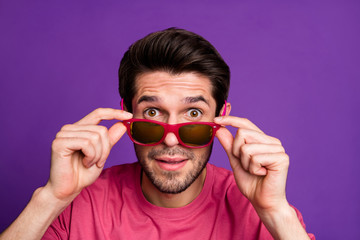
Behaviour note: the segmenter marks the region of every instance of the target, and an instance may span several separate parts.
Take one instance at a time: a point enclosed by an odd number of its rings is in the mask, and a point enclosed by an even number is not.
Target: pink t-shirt
[[[251,204],[238,190],[231,171],[207,164],[207,174],[203,189],[197,198],[185,207],[177,208],[164,208],[153,205],[146,200],[142,193],[140,182],[141,168],[138,163],[134,163],[111,167],[103,171],[99,178],[90,186],[84,189],[81,193],[65,211],[54,221],[45,234],[43,239],[82,239],[86,240],[119,239],[144,239],[148,240],[157,239],[175,240],[180,239],[217,239],[221,240],[230,239],[273,239],[259,218]],[[304,225],[301,214],[297,211],[300,221]],[[310,234],[311,238],[316,239]]]

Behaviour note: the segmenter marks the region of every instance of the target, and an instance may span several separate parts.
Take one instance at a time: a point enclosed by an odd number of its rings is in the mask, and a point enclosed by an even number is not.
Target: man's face
[[[147,119],[159,121],[170,124],[199,121],[204,122],[212,122],[215,115],[216,103],[211,94],[212,87],[209,79],[200,75],[193,73],[183,73],[179,75],[172,75],[168,73],[159,71],[142,74],[136,80],[136,93],[132,101],[133,111],[134,118]],[[168,133],[163,143],[155,146],[142,146],[135,144],[135,148],[136,154],[145,174],[156,187],[163,193],[179,193],[185,190],[193,183],[203,170],[210,156],[212,145],[203,148],[191,149],[180,145],[174,133]]]

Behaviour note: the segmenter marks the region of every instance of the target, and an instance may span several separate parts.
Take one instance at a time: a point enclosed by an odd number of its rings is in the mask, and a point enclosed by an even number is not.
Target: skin
[[[264,133],[255,125],[247,119],[229,116],[231,106],[228,102],[226,116],[214,118],[216,104],[214,99],[211,95],[210,81],[205,77],[192,73],[185,73],[178,75],[173,75],[163,72],[151,72],[139,76],[137,80],[137,92],[132,103],[135,118],[148,118],[173,124],[190,121],[213,121],[223,126],[216,135],[228,156],[238,188],[250,201],[264,224],[275,239],[309,239],[298,219],[295,212],[289,205],[286,198],[285,188],[289,162],[289,158],[279,140]],[[47,184],[35,191],[32,198],[24,210],[14,222],[0,235],[0,239],[40,239],[53,220],[58,216],[85,187],[93,183],[101,172],[112,147],[116,144],[126,131],[125,127],[120,121],[132,118],[132,114],[121,110],[109,109],[97,109],[76,123],[64,126],[53,141],[52,148],[50,177]],[[157,162],[177,160],[186,161],[185,165],[174,172],[171,180],[165,184],[167,189],[172,189],[187,178],[188,174],[206,163],[211,147],[196,149],[187,149],[179,145],[177,139],[173,133],[169,133],[162,144],[152,147],[135,147],[140,162],[160,180],[165,180],[169,175],[166,170],[162,169]],[[177,194],[170,194],[160,190],[145,173],[142,177],[142,189],[146,198],[155,205],[166,207],[177,207],[186,205],[195,199],[201,191],[206,175],[206,169],[200,169],[199,175],[190,186]],[[101,120],[120,120],[108,129],[98,125]],[[224,126],[231,126],[239,129],[234,137]],[[189,97],[197,97],[202,96],[205,101],[189,101]],[[198,109],[202,114],[194,114],[192,109]],[[151,155],[151,150],[158,153]],[[149,111],[154,108],[158,111]]]
[[[168,133],[163,143],[155,146],[145,146],[135,145],[135,150],[138,158],[144,170],[142,177],[143,182],[142,187],[143,192],[146,197],[151,203],[164,207],[178,207],[185,206],[197,197],[201,190],[206,176],[206,170],[203,171],[211,153],[211,146],[197,149],[186,148],[180,145],[174,133]],[[205,77],[192,73],[186,73],[178,75],[173,75],[163,72],[153,72],[141,75],[136,80],[137,92],[132,101],[134,118],[148,119],[155,120],[171,124],[195,121],[206,122],[212,122],[215,116],[216,103],[214,99],[211,95],[211,88],[210,81]],[[185,166],[176,171],[165,171],[159,166],[159,162],[167,164],[175,160],[181,160],[186,162]],[[191,97],[192,101],[188,98]]]

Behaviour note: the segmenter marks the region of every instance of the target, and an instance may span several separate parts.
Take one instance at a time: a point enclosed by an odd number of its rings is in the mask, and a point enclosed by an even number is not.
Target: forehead
[[[175,75],[160,71],[156,71],[142,74],[136,78],[136,90],[135,95],[133,100],[138,101],[138,99],[145,95],[148,96],[156,96],[160,98],[180,98],[182,99],[191,96],[202,96],[208,100],[212,99],[212,88],[210,80],[206,77],[199,74],[190,72],[188,73],[183,73]]]

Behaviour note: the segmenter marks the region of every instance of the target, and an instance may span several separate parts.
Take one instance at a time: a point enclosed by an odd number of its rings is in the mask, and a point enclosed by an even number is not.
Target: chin
[[[181,146],[173,147],[169,148],[164,145],[154,146],[146,146],[134,145],[136,154],[143,171],[152,183],[160,192],[168,194],[178,194],[188,189],[200,175],[206,166],[211,154],[213,143],[207,147],[196,149],[185,148]],[[159,156],[182,156],[187,159],[186,165],[175,171],[166,171],[155,165],[157,164],[155,159]]]

